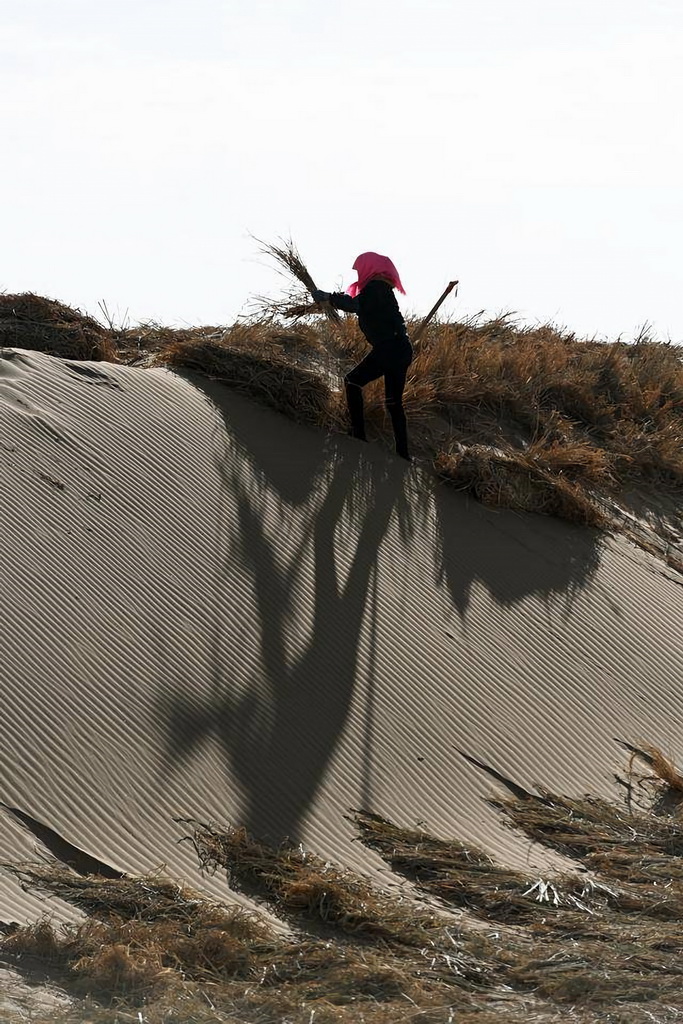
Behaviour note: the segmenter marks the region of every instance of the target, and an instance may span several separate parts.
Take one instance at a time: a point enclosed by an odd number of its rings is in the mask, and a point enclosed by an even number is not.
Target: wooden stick
[[[427,326],[449,294],[459,282],[455,280],[450,282],[440,297],[418,327],[412,334],[411,339],[413,345],[416,345]]]

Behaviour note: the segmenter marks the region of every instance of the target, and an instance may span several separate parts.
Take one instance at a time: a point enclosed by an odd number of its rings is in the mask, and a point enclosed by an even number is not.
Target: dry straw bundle
[[[4,869],[17,877],[24,888],[58,897],[92,917],[103,919],[112,918],[146,920],[191,920],[210,904],[190,888],[156,875],[141,877],[124,876],[120,878],[109,878],[99,875],[81,875],[67,869],[57,862],[45,864],[28,862],[2,865]]]
[[[195,827],[192,838],[203,868],[212,872],[222,867],[226,871],[231,884],[249,894],[272,902],[276,911],[297,924],[313,922],[370,940],[420,946],[430,942],[442,923],[432,914],[421,914],[413,907],[400,905],[385,896],[370,883],[350,872],[336,868],[298,846],[287,844],[274,847],[258,841],[241,828],[194,823]]]
[[[109,331],[92,318],[59,302],[30,293],[0,295],[0,348],[4,346],[42,351],[48,354],[64,358],[101,360],[114,358],[115,350]]]
[[[308,292],[314,291],[316,286],[297,249],[292,240],[281,240],[279,244],[268,244],[259,240],[262,253],[273,259],[286,273],[290,274],[305,287]],[[320,308],[332,323],[339,323],[341,319],[336,309],[326,302],[309,308],[300,304],[290,307],[290,314],[299,315],[303,312],[311,311]]]
[[[329,385],[318,375],[278,356],[250,351],[244,347],[232,348],[222,342],[200,340],[175,343],[164,351],[163,360],[166,365],[204,373],[300,422],[321,426],[327,425],[330,414],[331,397]]]
[[[565,465],[561,462],[559,471],[553,472],[554,467],[546,464],[532,451],[518,451],[507,445],[504,450],[490,446],[473,444],[468,446],[454,446],[450,452],[442,451],[434,458],[435,469],[441,478],[472,494],[485,505],[503,506],[555,516],[590,526],[600,527],[606,524],[605,516],[583,480],[571,479],[566,472]]]

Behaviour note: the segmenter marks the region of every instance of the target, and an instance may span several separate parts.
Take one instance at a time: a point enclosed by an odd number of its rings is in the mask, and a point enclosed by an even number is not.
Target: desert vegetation
[[[349,812],[359,840],[376,851],[406,883],[387,891],[294,845],[268,846],[239,828],[215,823],[184,822],[203,869],[223,875],[233,890],[245,892],[264,913],[215,902],[160,876],[116,879],[79,875],[56,863],[5,865],[26,887],[65,900],[83,913],[81,923],[57,927],[47,918],[25,927],[8,926],[0,942],[2,958],[30,976],[39,970],[72,993],[74,1006],[49,1020],[108,1022],[235,1022],[310,1024],[462,1021],[479,1024],[500,1020],[645,1022],[679,1020],[682,1007],[683,900],[681,775],[658,750],[635,750],[625,778],[625,800],[618,804],[588,796],[573,800],[547,791],[491,799],[510,826],[562,855],[567,866],[548,879],[504,868],[480,850],[361,811]]]
[[[405,398],[415,459],[455,487],[488,504],[558,516],[581,524],[620,530],[679,569],[683,566],[679,513],[683,479],[683,369],[679,347],[642,335],[631,342],[582,340],[553,326],[524,327],[509,316],[431,323],[422,336],[408,379]],[[102,359],[140,366],[158,365],[211,376],[298,420],[325,430],[346,430],[346,417],[340,376],[366,351],[355,317],[326,317],[300,295],[283,302],[264,302],[253,316],[227,327],[168,328],[153,323],[117,329],[111,321],[105,325],[55,301],[27,294],[0,296],[0,345],[36,349],[68,359]],[[369,436],[388,444],[389,434],[380,382],[365,389]]]

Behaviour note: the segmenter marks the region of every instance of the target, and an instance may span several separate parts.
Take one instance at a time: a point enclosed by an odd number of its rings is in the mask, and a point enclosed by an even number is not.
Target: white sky
[[[453,276],[461,280],[459,297],[444,309],[449,314],[514,310],[527,322],[553,320],[582,334],[631,337],[646,320],[664,337],[683,342],[683,136],[680,111],[683,94],[683,1],[669,0],[344,0],[338,5],[309,0],[0,0],[0,188],[2,197],[0,291],[36,291],[96,313],[101,298],[117,316],[177,323],[226,323],[240,313],[251,294],[278,291],[278,277],[259,257],[250,232],[270,242],[291,233],[320,288],[346,287],[355,277],[350,266],[358,253],[371,248],[393,257],[408,292],[404,309],[424,313]]]

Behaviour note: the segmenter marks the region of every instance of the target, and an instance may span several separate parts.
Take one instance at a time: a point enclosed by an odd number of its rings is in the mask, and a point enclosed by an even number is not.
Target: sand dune
[[[0,364],[0,579],[3,613],[0,654],[3,715],[0,726],[1,803],[24,816],[5,812],[0,859],[22,860],[47,844],[25,825],[31,819],[115,870],[140,873],[158,867],[224,895],[224,881],[198,877],[195,852],[174,817],[231,820],[275,841],[286,834],[335,861],[388,877],[378,857],[353,841],[347,809],[363,806],[409,826],[422,821],[431,831],[477,843],[511,864],[541,864],[546,856],[503,826],[484,799],[496,784],[460,754],[462,750],[528,789],[542,783],[562,792],[615,794],[613,775],[624,759],[613,737],[653,742],[674,756],[680,753],[683,718],[682,578],[628,542],[539,517],[486,509],[372,446],[302,428],[214,383],[184,378],[168,371],[59,360],[33,352],[4,350]],[[7,877],[0,885],[0,919],[34,916],[43,907]]]

